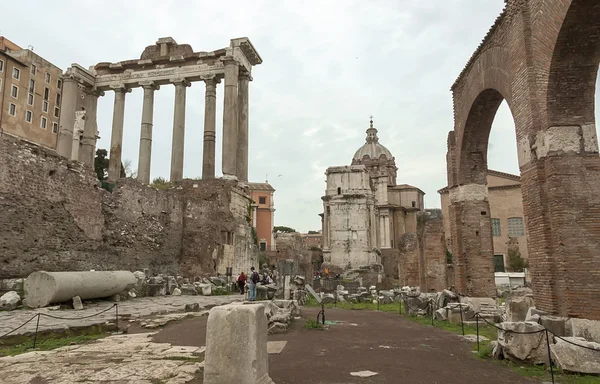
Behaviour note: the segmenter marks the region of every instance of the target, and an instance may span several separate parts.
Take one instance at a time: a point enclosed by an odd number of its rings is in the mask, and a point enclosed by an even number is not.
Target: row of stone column
[[[224,177],[247,181],[248,177],[248,83],[251,76],[239,73],[239,67],[235,61],[226,62],[225,73],[225,80],[222,165]],[[185,79],[171,80],[175,87],[175,95],[170,180],[174,181],[183,179],[186,94],[186,90],[191,84]],[[202,179],[215,178],[216,105],[216,86],[220,81],[217,77],[204,80],[206,85],[205,102],[204,135],[202,171]],[[150,183],[150,173],[152,138],[154,103],[154,91],[160,87],[152,82],[141,83],[144,89],[138,168],[138,180],[145,183]],[[108,178],[113,181],[120,177],[124,117],[125,95],[131,90],[122,86],[113,88],[115,95]]]

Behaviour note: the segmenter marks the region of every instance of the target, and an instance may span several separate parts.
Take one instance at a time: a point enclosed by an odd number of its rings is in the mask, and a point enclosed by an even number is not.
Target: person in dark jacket
[[[240,275],[238,276],[237,283],[241,294],[243,295],[245,291],[246,277],[243,271],[242,271]]]

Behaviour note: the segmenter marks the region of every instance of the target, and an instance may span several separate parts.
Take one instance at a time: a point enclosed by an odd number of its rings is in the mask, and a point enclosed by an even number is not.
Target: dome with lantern
[[[359,148],[355,153],[352,160],[352,165],[365,165],[369,171],[371,177],[375,177],[380,176],[382,172],[388,173],[388,185],[396,185],[396,178],[397,168],[395,163],[395,159],[390,151],[383,145],[379,141],[377,129],[373,127],[373,121],[371,116],[370,126],[366,131],[366,143]]]

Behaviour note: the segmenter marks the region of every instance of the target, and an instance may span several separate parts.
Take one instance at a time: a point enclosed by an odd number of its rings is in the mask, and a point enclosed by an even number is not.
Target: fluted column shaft
[[[182,79],[172,81],[175,86],[174,121],[173,119],[173,132],[171,164],[170,181],[178,181],[183,179],[184,148],[185,130],[186,87],[190,86],[189,81]]]
[[[122,147],[123,131],[124,119],[125,99],[126,93],[130,92],[131,90],[123,86],[114,87],[115,94],[113,115],[111,139],[111,146],[110,151],[108,177],[109,181],[117,181],[121,176],[121,167]]]
[[[69,159],[71,158],[72,150],[73,131],[75,120],[75,112],[77,107],[78,87],[78,83],[72,78],[67,76],[63,79],[62,98],[60,116],[58,137],[56,150],[58,154]]]
[[[222,162],[222,166],[223,178],[236,179],[237,170],[236,159],[237,155],[238,129],[238,111],[237,107],[238,101],[238,87],[239,65],[233,58],[229,57],[224,59],[225,71],[224,102],[223,125],[223,139]]]
[[[236,166],[238,180],[243,181],[248,181],[248,139],[249,135],[248,128],[248,102],[249,98],[248,94],[249,82],[251,79],[250,75],[246,73],[242,73],[239,77],[238,90],[238,128],[237,143]]]
[[[150,184],[151,155],[152,149],[153,112],[154,106],[154,91],[160,88],[153,82],[148,82],[143,84],[142,84],[144,91],[141,126],[138,171],[137,180],[146,184]]]
[[[215,178],[215,166],[216,156],[215,151],[216,143],[216,86],[219,82],[217,78],[205,79],[206,88],[205,95],[204,137],[203,144],[203,152],[202,175],[202,179],[210,179]]]

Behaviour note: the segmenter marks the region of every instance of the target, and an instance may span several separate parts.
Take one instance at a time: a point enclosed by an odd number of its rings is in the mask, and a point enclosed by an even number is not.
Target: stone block
[[[598,343],[600,343],[600,321],[596,320],[579,319],[575,318],[569,318],[566,323],[566,334],[570,336],[579,337],[583,337],[584,339]]]
[[[159,284],[147,284],[147,296],[152,296],[150,297],[159,296],[165,296],[167,291],[166,286],[165,284],[161,283]]]
[[[186,312],[198,312],[200,311],[200,307],[199,303],[193,303],[189,304],[186,304],[184,310]]]
[[[227,305],[214,307],[210,311],[207,323],[207,335],[204,368],[204,384],[221,384],[225,383],[248,384],[273,384],[268,372],[267,335],[267,321],[262,304],[249,304],[245,305]]]
[[[198,285],[198,287],[201,291],[203,296],[211,296],[212,294],[212,284],[202,283]]]
[[[0,310],[12,310],[16,309],[21,302],[21,299],[19,295],[15,291],[11,291],[6,293],[0,297]]]
[[[561,336],[562,337],[567,336],[566,330],[566,326],[567,318],[555,316],[541,316],[540,319],[540,324],[547,329],[553,334],[557,336]],[[533,316],[539,316],[538,314]]]
[[[175,288],[172,293],[173,296],[180,296],[182,295],[182,291],[178,288]]]
[[[525,362],[533,364],[548,364],[547,348],[545,336],[544,327],[539,324],[531,322],[504,322],[499,324],[499,327],[505,330],[498,330],[498,343],[502,350],[505,358],[509,359],[516,362]]]
[[[195,286],[192,284],[191,284],[187,283],[189,284],[184,284],[180,286],[181,294],[184,295],[197,295],[198,293]]]
[[[589,342],[582,338],[578,337],[564,337],[566,341],[556,338],[556,344],[551,344],[550,348],[553,360],[563,371],[576,373],[600,375],[600,343]],[[593,348],[594,350],[583,348],[577,345],[584,346],[588,348]],[[570,344],[571,342],[578,345]]]
[[[76,296],[72,298],[73,306],[74,309],[77,310],[83,310],[84,308],[80,297],[78,296]]]
[[[530,307],[534,307],[534,302],[532,297],[528,296],[524,296],[522,297],[514,297],[506,302],[506,311],[507,321],[512,322],[516,322],[525,321]]]

